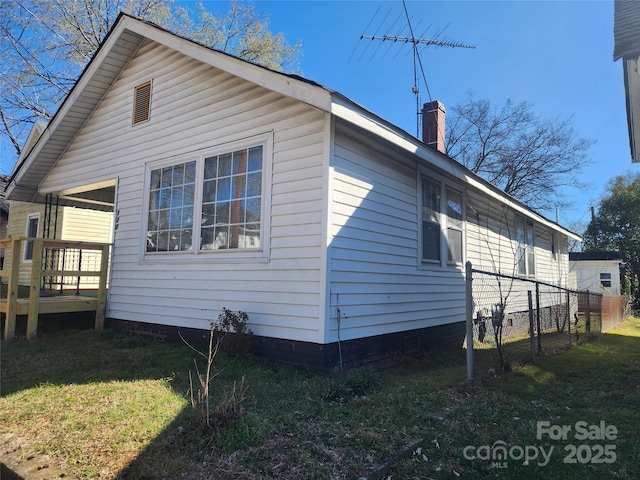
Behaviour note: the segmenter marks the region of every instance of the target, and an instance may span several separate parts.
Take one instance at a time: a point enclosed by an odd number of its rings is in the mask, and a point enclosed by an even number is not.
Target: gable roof
[[[580,236],[541,215],[482,178],[451,158],[431,148],[410,134],[341,94],[303,77],[274,71],[211,48],[177,35],[151,23],[120,12],[116,21],[67,97],[34,146],[23,159],[17,163],[7,188],[7,196],[11,199],[43,203],[45,197],[37,191],[39,186],[85,124],[146,39],[165,45],[185,55],[225,71],[255,84],[298,100],[337,117],[364,130],[414,156],[427,164],[446,171],[457,178],[542,224],[578,240]],[[95,187],[105,189],[107,185],[96,185]]]

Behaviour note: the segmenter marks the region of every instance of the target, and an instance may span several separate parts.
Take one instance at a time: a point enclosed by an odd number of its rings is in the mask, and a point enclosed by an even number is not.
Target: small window
[[[557,232],[552,232],[551,235],[551,256],[552,260],[557,261],[558,261],[558,236]]]
[[[421,262],[439,265],[443,267],[447,265],[459,266],[463,262],[464,246],[464,218],[463,203],[464,193],[448,185],[444,182],[422,175],[420,184],[421,192],[421,202],[420,206],[422,219],[421,232]]]
[[[600,273],[600,282],[602,287],[605,288],[611,288],[612,286],[611,278],[611,273]]]
[[[517,271],[519,275],[535,276],[535,256],[534,233],[534,226],[532,221],[520,217],[516,217],[515,223],[516,227],[516,240],[517,244],[516,257]]]
[[[447,204],[447,231],[448,253],[448,262],[453,263],[462,263],[463,259],[463,208],[462,193],[448,187],[446,188]]]
[[[37,238],[38,234],[39,214],[32,214],[28,216],[27,221],[26,231],[25,233],[27,237],[32,238]],[[33,258],[33,241],[28,241],[25,243],[24,258],[25,261],[31,261]]]
[[[135,87],[134,95],[133,118],[133,125],[148,121],[150,116],[151,81]]]

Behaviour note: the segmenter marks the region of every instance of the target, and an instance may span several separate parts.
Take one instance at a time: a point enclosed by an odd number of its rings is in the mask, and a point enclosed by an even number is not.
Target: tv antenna
[[[430,26],[420,36],[416,36],[408,11],[405,0],[402,0],[404,15],[406,19],[406,25],[402,26],[395,36],[389,33],[396,27],[402,16],[402,12],[386,31],[383,35],[377,33],[388,20],[391,10],[387,12],[374,35],[361,35],[360,40],[380,41],[381,43],[372,56],[377,52],[382,44],[388,42],[389,47],[383,56],[395,45],[400,45],[400,48],[407,44],[411,45],[413,60],[413,69],[414,83],[412,90],[416,100],[416,136],[420,137],[420,89],[418,83],[418,69],[420,70],[430,102],[432,100],[420,54],[420,50],[430,46],[474,49],[475,45],[466,44],[441,37],[448,25],[438,31],[430,38],[424,38]],[[377,16],[380,10],[380,6],[365,29],[365,32]],[[362,55],[363,57],[366,52],[366,48]],[[415,28],[419,28],[419,22]],[[408,28],[408,32],[404,31]]]

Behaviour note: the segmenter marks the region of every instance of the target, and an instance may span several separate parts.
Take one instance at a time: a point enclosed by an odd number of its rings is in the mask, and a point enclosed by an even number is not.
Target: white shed
[[[576,287],[578,289],[609,296],[614,295],[621,295],[620,266],[623,260],[620,253],[616,252],[597,251],[595,252],[575,252],[570,253],[569,261],[570,269],[570,276],[575,277]]]
[[[28,157],[14,171],[8,193],[14,200],[37,201],[47,194],[57,195],[65,204],[115,211],[107,318],[112,326],[169,338],[178,330],[204,333],[223,308],[247,311],[255,337],[254,350],[278,360],[313,369],[333,369],[341,362],[352,365],[419,348],[463,345],[465,308],[464,262],[470,260],[478,267],[566,284],[568,265],[567,239],[579,237],[521,204],[442,153],[338,93],[299,76],[281,74],[200,45],[123,14]]]

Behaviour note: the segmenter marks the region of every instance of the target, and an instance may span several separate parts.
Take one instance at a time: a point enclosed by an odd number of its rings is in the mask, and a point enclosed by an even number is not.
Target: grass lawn
[[[249,387],[243,416],[214,431],[203,431],[189,401],[189,371],[194,369],[194,352],[185,346],[161,344],[109,332],[75,331],[48,333],[31,342],[15,341],[1,346],[0,434],[15,434],[35,451],[49,454],[74,478],[187,479],[357,479],[361,477],[403,479],[493,478],[640,479],[640,319],[629,319],[619,328],[601,336],[599,340],[551,355],[503,376],[467,384],[464,352],[409,359],[389,369],[329,375],[313,374],[254,358],[230,359],[219,354],[214,364],[217,374],[212,384],[213,406],[244,374]],[[491,454],[507,452],[498,460]]]

